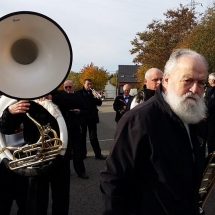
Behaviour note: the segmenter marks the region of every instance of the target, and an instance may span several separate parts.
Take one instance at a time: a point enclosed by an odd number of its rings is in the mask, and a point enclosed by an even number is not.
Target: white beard
[[[189,92],[180,97],[175,92],[173,87],[169,84],[167,89],[167,93],[166,100],[167,102],[170,106],[173,112],[186,124],[195,124],[201,121],[205,116],[206,110],[206,106],[203,97],[200,97],[196,94],[191,93],[193,92]]]

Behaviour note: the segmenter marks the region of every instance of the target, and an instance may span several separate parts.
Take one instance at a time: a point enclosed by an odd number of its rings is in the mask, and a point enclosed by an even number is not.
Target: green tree
[[[137,32],[135,39],[130,43],[135,47],[130,50],[130,54],[136,54],[136,56],[133,60],[134,63],[142,64],[143,68],[139,69],[139,74],[137,78],[144,77],[144,73],[148,68],[156,67],[163,70],[165,64],[173,50],[179,42],[184,41],[188,36],[192,30],[195,25],[197,24],[197,20],[193,12],[186,7],[180,5],[179,9],[173,10],[168,10],[164,13],[165,19],[164,21],[160,20],[153,20],[151,24],[148,25],[146,30],[142,32]],[[140,73],[142,70],[142,77]],[[138,81],[142,81],[140,78]]]
[[[99,91],[103,89],[106,84],[108,79],[108,75],[106,71],[103,67],[100,68],[96,66],[91,62],[89,65],[83,67],[79,74],[79,82],[82,86],[85,79],[90,78],[92,80],[93,84],[93,88],[97,91]]]
[[[188,38],[179,44],[176,48],[189,48],[194,50],[201,54],[207,59],[209,67],[209,73],[214,72],[215,72],[215,27],[214,29],[215,23],[215,9],[211,7],[206,10],[201,20],[198,25],[195,26]]]
[[[117,84],[117,73],[112,74],[109,78],[110,84],[112,84],[114,86],[118,85]]]

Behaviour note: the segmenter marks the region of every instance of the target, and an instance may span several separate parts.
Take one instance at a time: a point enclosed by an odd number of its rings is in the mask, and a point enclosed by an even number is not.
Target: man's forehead
[[[153,71],[150,76],[151,79],[152,77],[152,79],[156,77],[162,77],[163,75],[164,74],[160,71]]]
[[[194,79],[203,80],[207,80],[207,75],[204,73],[197,73],[191,72],[189,73],[184,73],[182,77],[182,78],[187,79]]]
[[[66,85],[72,85],[72,82],[68,81],[67,81],[63,84]]]
[[[194,77],[197,78],[197,77],[202,79],[203,78],[207,78],[208,74],[206,65],[205,64],[201,59],[191,56],[187,56],[187,58],[184,57],[186,56],[182,56],[178,61],[175,68],[173,69],[172,74],[173,75],[178,76],[194,78]]]

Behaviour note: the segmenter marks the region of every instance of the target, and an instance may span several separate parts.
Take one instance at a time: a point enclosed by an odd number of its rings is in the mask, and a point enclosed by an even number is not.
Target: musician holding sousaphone
[[[69,203],[70,165],[69,159],[65,156],[58,155],[56,158],[46,164],[39,163],[44,158],[39,158],[38,165],[34,168],[23,168],[25,167],[15,169],[15,165],[11,167],[14,168],[13,173],[21,175],[22,179],[20,183],[24,180],[26,182],[25,176],[29,176],[29,185],[31,189],[35,189],[30,193],[30,197],[26,195],[26,183],[22,191],[19,195],[27,197],[30,202],[27,205],[27,210],[30,214],[34,214],[30,207],[31,203],[33,197],[37,207],[34,210],[35,214],[46,214],[48,205],[49,183],[51,183],[53,199],[53,213],[60,214],[67,214]],[[31,144],[37,143],[40,136],[40,132],[38,132],[38,129],[34,122],[26,115],[27,111],[31,117],[42,125],[47,125],[48,123],[55,132],[56,130],[57,136],[60,136],[59,129],[57,122],[53,116],[44,108],[40,105],[32,101],[20,100],[3,111],[3,115],[0,119],[1,123],[0,131],[6,133],[12,133],[22,122],[24,129],[23,127],[23,132],[25,143],[31,146]],[[12,175],[9,169],[9,160],[5,157],[2,162],[6,166],[8,166],[8,171],[4,171]],[[38,160],[35,157],[34,160]],[[45,129],[49,129],[48,127]]]
[[[58,107],[47,99],[47,95],[62,84],[68,75],[70,71],[72,63],[72,50],[71,45],[67,36],[63,30],[55,21],[44,15],[34,12],[22,11],[9,14],[0,18],[0,64],[1,70],[0,89],[3,94],[0,100],[0,171],[6,174],[0,174],[0,180],[2,184],[0,199],[0,211],[1,215],[9,215],[13,199],[17,201],[19,209],[17,215],[46,215],[49,201],[49,187],[51,184],[52,194],[52,215],[68,215],[69,203],[70,179],[70,161],[67,157],[67,143],[68,137],[66,125],[63,117]],[[23,127],[24,144],[17,146],[15,144],[9,145],[5,140],[5,134],[11,135],[21,124]]]

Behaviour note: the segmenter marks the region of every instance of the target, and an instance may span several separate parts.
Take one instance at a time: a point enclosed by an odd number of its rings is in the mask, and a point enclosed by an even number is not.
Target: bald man
[[[146,71],[145,75],[143,90],[139,92],[138,92],[134,98],[131,103],[130,109],[134,108],[136,106],[144,101],[148,100],[150,98],[154,95],[155,91],[160,84],[161,84],[163,76],[163,72],[159,69],[155,68],[152,68]]]
[[[70,80],[66,80],[64,83],[64,91],[66,91],[68,93],[73,93],[74,91],[74,86],[72,81]]]
[[[65,120],[67,126],[68,132],[68,148],[71,154],[70,154],[73,159],[73,165],[74,169],[78,176],[79,177],[83,179],[87,179],[90,177],[89,176],[85,174],[85,167],[82,154],[82,134],[81,125],[85,123],[87,114],[87,107],[85,104],[84,100],[78,95],[74,93],[74,85],[72,81],[67,79],[64,83],[64,92],[59,96],[55,95],[54,97],[53,95],[53,102],[55,102],[59,107]],[[67,106],[66,108],[64,104],[67,100]]]

